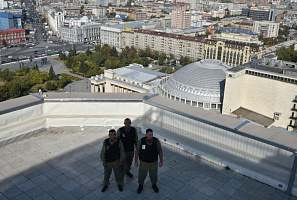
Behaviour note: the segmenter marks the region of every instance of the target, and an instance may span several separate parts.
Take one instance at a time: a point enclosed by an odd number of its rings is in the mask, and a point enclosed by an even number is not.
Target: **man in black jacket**
[[[137,130],[133,127],[131,125],[131,120],[128,118],[127,117],[124,121],[124,125],[126,126],[119,128],[117,132],[117,137],[121,139],[123,143],[125,152],[125,156],[123,166],[124,168],[123,177],[125,172],[131,179],[133,176],[130,171],[134,155],[134,145],[136,148],[138,141],[138,137]]]
[[[146,132],[146,137],[141,138],[138,143],[137,148],[135,155],[135,166],[138,167],[139,165],[138,160],[138,156],[140,160],[140,164],[138,178],[139,186],[137,190],[137,193],[141,193],[146,176],[148,171],[149,171],[150,178],[152,183],[152,187],[156,193],[160,192],[156,184],[157,183],[158,171],[158,154],[160,159],[159,166],[160,167],[164,166],[163,165],[163,154],[161,144],[159,140],[157,138],[153,137],[153,130],[151,129],[147,129]]]
[[[123,186],[122,188],[123,183],[121,169],[125,155],[123,144],[121,140],[117,138],[116,137],[116,132],[114,129],[110,129],[112,130],[109,130],[109,138],[105,139],[102,146],[101,157],[102,163],[103,161],[104,171],[104,176],[103,187],[101,191],[104,192],[108,188],[109,180],[111,174],[113,169],[115,175],[117,184],[118,184],[119,191],[123,191]]]

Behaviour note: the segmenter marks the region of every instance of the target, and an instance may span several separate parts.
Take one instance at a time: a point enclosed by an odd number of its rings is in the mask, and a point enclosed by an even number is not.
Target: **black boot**
[[[143,185],[139,184],[139,186],[137,190],[137,193],[141,193],[142,189],[143,189]]]
[[[159,190],[156,184],[153,184],[152,187],[157,194],[159,191]]]
[[[101,191],[104,192],[105,192],[108,187],[108,185],[104,185]]]
[[[119,191],[123,191],[123,189],[122,185],[118,185],[118,187]]]
[[[126,172],[126,175],[130,177],[131,178],[133,178],[133,174],[129,171],[130,172]]]

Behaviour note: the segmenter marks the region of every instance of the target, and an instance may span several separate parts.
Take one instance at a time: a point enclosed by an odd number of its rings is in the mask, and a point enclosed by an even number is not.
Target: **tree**
[[[297,51],[294,50],[294,44],[288,47],[289,48],[283,47],[282,47],[278,49],[277,48],[276,55],[278,56],[277,58],[278,60],[282,60],[292,62],[297,62]]]
[[[89,50],[89,47],[86,52],[86,55],[89,56],[93,53]]]
[[[175,56],[174,55],[170,53],[169,58],[171,60],[175,59]]]
[[[41,21],[42,23],[46,23],[46,18],[44,17],[42,17]]]
[[[47,90],[56,90],[57,88],[56,82],[51,80],[52,81],[47,81],[45,85],[45,86]]]
[[[7,45],[7,43],[5,39],[3,41],[2,39],[2,44],[5,48]]]
[[[165,60],[167,59],[167,57],[165,53],[163,51],[159,56],[159,65],[163,65]]]
[[[192,62],[192,60],[187,56],[183,57],[182,55],[180,59],[180,63],[183,67],[184,66]]]
[[[216,35],[217,34],[221,34],[223,32],[220,30],[215,30]]]
[[[80,14],[83,14],[84,12],[84,6],[83,4],[80,8]]]
[[[66,60],[66,54],[61,51],[59,51],[59,59],[64,60]]]
[[[115,47],[112,47],[110,54],[110,56],[114,57],[118,57],[118,53]]]
[[[49,70],[49,80],[56,80],[56,75],[54,71],[52,64]]]
[[[135,20],[129,17],[127,17],[123,19],[124,22],[135,21]]]
[[[66,63],[67,64],[65,64],[67,68],[72,69],[73,65],[73,57],[69,55],[67,58]]]
[[[160,72],[164,73],[169,74],[173,73],[173,67],[172,67],[168,65],[166,66],[161,68],[159,71]]]
[[[6,69],[0,72],[0,78],[7,82],[10,82],[12,79],[12,74],[10,70],[8,69]]]
[[[79,68],[79,72],[83,73],[85,75],[88,70],[90,69],[88,65],[86,64],[84,60],[81,60],[80,63]]]
[[[35,70],[39,72],[39,68],[37,64],[37,63],[33,66],[32,70]]]
[[[12,81],[14,82],[9,83],[9,85],[8,85],[10,97],[15,98],[20,97],[22,93],[22,88],[20,83],[16,81]]]

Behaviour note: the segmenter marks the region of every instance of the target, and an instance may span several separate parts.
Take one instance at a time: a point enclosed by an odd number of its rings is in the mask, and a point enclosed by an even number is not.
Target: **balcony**
[[[278,195],[282,199],[291,197],[284,193],[287,189],[297,142],[296,137],[289,135],[285,138],[283,133],[276,132],[251,123],[245,126],[240,126],[244,120],[221,115],[166,99],[157,95],[143,94],[58,93],[48,93],[44,99],[34,94],[0,103],[0,143],[2,147],[0,153],[0,189],[3,196],[9,199],[16,198],[31,198],[80,199],[84,198],[95,199],[106,198],[140,199],[136,191],[138,185],[135,180],[125,177],[124,193],[119,192],[113,179],[106,193],[102,193],[100,187],[103,175],[103,167],[99,159],[100,149],[103,141],[107,136],[107,129],[122,127],[124,117],[131,117],[134,126],[140,128],[140,138],[147,128],[152,128],[155,134],[162,142],[165,158],[163,167],[159,169],[159,181],[160,193],[156,195],[152,190],[149,180],[144,187],[144,199],[168,197],[172,199],[191,198],[197,199],[222,198],[239,198],[244,195],[248,199],[259,197],[269,199]],[[137,169],[133,165],[132,172],[137,177]],[[225,170],[226,165],[232,170]],[[249,178],[254,176],[257,180]],[[292,191],[295,196],[295,188]]]
[[[297,116],[291,116],[290,119],[297,120]]]

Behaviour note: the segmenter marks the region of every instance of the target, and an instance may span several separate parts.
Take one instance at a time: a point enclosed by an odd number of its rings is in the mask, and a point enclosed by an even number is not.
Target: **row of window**
[[[278,80],[284,82],[295,84],[297,84],[297,79],[293,79],[279,76],[263,73],[253,71],[249,70],[246,70],[245,73],[246,74],[257,76],[258,76],[271,79]]]
[[[170,99],[173,100],[189,105],[196,107],[198,107],[208,109],[221,109],[221,105],[219,102],[219,104],[204,102],[194,101],[188,100],[181,98],[175,96],[163,91],[160,88],[160,93],[165,97]]]

